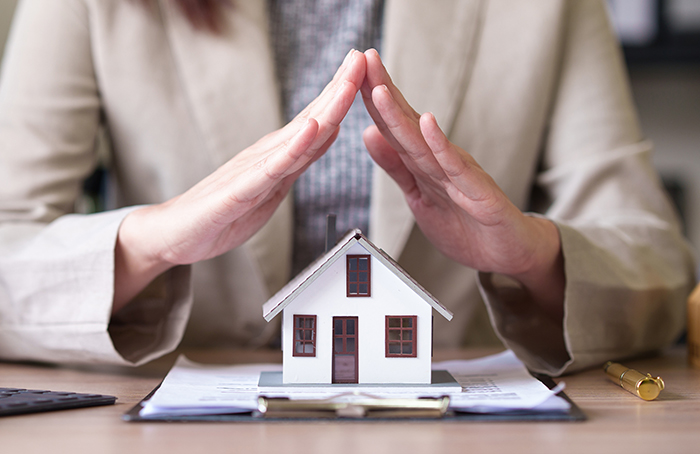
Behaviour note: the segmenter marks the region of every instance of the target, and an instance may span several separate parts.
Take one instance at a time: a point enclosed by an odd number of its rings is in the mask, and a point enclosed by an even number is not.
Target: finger
[[[370,49],[365,52],[366,70],[365,82],[370,92],[377,86],[384,85],[388,88],[392,96],[400,107],[408,117],[412,118],[417,122],[420,116],[411,106],[406,100],[401,92],[393,82],[380,57],[378,52],[374,49]]]
[[[352,96],[352,100],[354,100],[355,95],[364,81],[366,66],[364,56],[361,52],[355,51],[351,51],[349,61],[345,63],[346,68],[335,78],[326,87],[317,98],[308,105],[297,117],[299,121],[309,117],[316,118],[321,125],[322,130],[326,126],[325,123],[324,113],[328,112],[331,104],[338,103],[342,92],[349,82],[354,89]],[[334,128],[342,118],[335,118],[334,121],[329,120],[329,125]]]
[[[283,128],[273,132],[260,139],[253,147],[256,151],[252,158],[256,162],[260,163],[277,152],[280,147],[285,148],[293,140],[300,140],[296,138],[312,119],[318,125],[316,136],[306,152],[313,158],[335,132],[352,105],[358,90],[356,85],[348,80],[340,80],[335,88],[330,101],[326,99],[321,104],[317,103],[314,109],[310,107]],[[364,56],[355,50],[351,56],[354,63],[348,62],[353,67],[348,67],[344,73],[351,73],[347,76],[352,79],[361,81],[364,76]],[[319,112],[318,118],[307,116],[312,112],[321,108],[323,103],[324,110]],[[278,161],[279,168],[284,169],[291,163]],[[273,176],[280,173],[277,167],[273,171]],[[331,97],[331,92],[327,91],[324,96],[327,98]],[[302,124],[300,119],[307,117]],[[244,157],[240,156],[236,164]],[[299,158],[292,156],[293,160]]]
[[[325,91],[329,90],[342,76],[352,60],[352,56],[353,57],[357,51],[353,48],[345,56],[343,61],[340,66],[336,71],[330,83],[325,86],[321,93],[322,96]]]
[[[443,170],[436,160],[430,148],[427,144],[420,130],[419,124],[407,116],[394,100],[386,86],[382,85],[375,88],[372,93],[374,103],[386,126],[386,130],[382,130],[381,126],[377,126],[388,141],[399,153],[405,164],[414,172],[419,171],[439,180],[443,180],[445,176]]]
[[[349,81],[343,81],[341,85],[336,92],[333,101],[324,107],[323,111],[319,113],[319,123],[324,122],[326,127],[330,127],[327,134],[324,139],[327,139],[330,135],[340,124],[346,115],[353,103],[355,99],[358,89],[356,85]]]
[[[319,124],[319,129],[316,137],[310,148],[311,155],[315,153],[323,146],[339,127],[342,121],[347,114],[353,103],[357,92],[357,87],[350,82],[345,81],[337,92],[334,102],[327,106],[324,112],[320,112],[317,120]]]
[[[299,129],[304,125],[309,118],[314,118],[319,124],[318,140],[314,143],[314,149],[318,149],[329,137],[342,121],[352,105],[359,87],[364,79],[365,67],[363,54],[357,51],[351,51],[345,65],[345,69],[339,72],[338,76],[334,78],[316,99],[312,102],[289,123],[283,128],[267,136],[259,142],[262,148],[271,148],[275,142],[287,140],[295,135]]]
[[[491,193],[491,187],[496,184],[469,154],[452,144],[438,125],[434,116],[430,113],[426,113],[421,116],[420,123],[421,132],[438,163],[451,183],[472,201],[478,201],[487,198]]]
[[[368,127],[363,134],[364,142],[372,158],[399,186],[404,193],[410,197],[414,195],[417,190],[416,179],[403,162],[401,158],[394,148],[386,140],[376,125]]]
[[[337,138],[339,133],[339,128],[337,128],[320,148],[312,155],[310,159],[299,160],[289,167],[285,172],[283,177],[276,183],[278,188],[287,191],[283,188],[289,188],[298,178],[304,172],[327,151]],[[309,154],[307,151],[305,154]]]
[[[279,187],[268,194],[266,198],[239,217],[231,220],[228,224],[228,228],[222,233],[220,239],[213,248],[220,248],[219,244],[230,245],[240,244],[248,238],[256,233],[260,228],[272,215],[287,194],[291,186],[284,187]],[[224,246],[223,249],[229,250],[231,246]]]
[[[265,213],[265,207],[262,205],[267,205],[272,204],[275,208],[281,200],[288,192],[294,183],[308,168],[311,165],[324,154],[336,139],[339,133],[339,129],[338,127],[324,145],[317,151],[315,156],[292,173],[284,177],[259,203],[258,207],[254,208],[254,210],[261,210]]]
[[[237,219],[256,209],[267,200],[271,194],[281,189],[286,190],[301,173],[301,169],[305,169],[318,157],[316,152],[311,152],[311,145],[316,137],[318,130],[318,123],[313,119],[309,119],[308,123],[291,139],[283,143],[273,152],[252,163],[248,170],[238,175],[233,179],[223,179],[216,187],[226,187],[226,199],[224,203],[225,208],[220,215],[223,222],[232,222]],[[323,152],[337,136],[336,131],[331,137]]]
[[[400,144],[392,134],[381,115],[377,109],[372,98],[372,91],[366,87],[368,87],[366,80],[363,84],[361,91],[363,101],[367,111],[374,122],[378,130],[391,145],[393,147],[397,150],[401,148]]]
[[[311,159],[310,159],[302,164],[295,167],[289,175],[285,176],[285,179],[290,179],[294,181],[325,153],[327,151],[337,138],[340,130],[340,128],[336,128],[336,129],[327,140],[320,148],[316,150]]]
[[[240,217],[243,213],[259,203],[282,179],[296,170],[314,157],[314,153],[310,152],[310,148],[317,135],[318,129],[318,123],[312,118],[307,123],[293,138],[280,144],[276,150],[253,163],[249,170],[239,175],[232,181],[225,182],[229,187],[228,191],[231,202],[229,208],[229,216],[234,219]]]
[[[295,136],[279,145],[277,150],[260,161],[258,165],[262,168],[265,175],[270,181],[277,181],[286,176],[292,173],[297,169],[313,159],[317,150],[312,147],[313,143],[317,140],[319,125],[315,119],[310,118],[305,125]]]
[[[367,67],[365,80],[363,82],[361,89],[362,98],[367,110],[374,122],[387,140],[396,148],[400,148],[400,145],[392,135],[374,103],[372,96],[372,90],[378,86],[389,84],[393,86],[391,79],[380,60],[378,53],[374,49],[370,49],[365,52],[366,65]]]
[[[308,164],[307,167],[318,160],[330,147],[334,143],[338,136],[340,130],[340,126],[338,126],[324,144],[317,150],[314,156]]]

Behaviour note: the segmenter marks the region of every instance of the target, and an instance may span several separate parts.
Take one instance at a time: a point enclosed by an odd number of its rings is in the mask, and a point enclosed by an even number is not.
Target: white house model
[[[358,230],[354,230],[285,286],[263,306],[263,316],[269,322],[282,311],[283,384],[321,384],[344,383],[371,384],[431,384],[432,331],[432,309],[450,321],[453,315],[404,271],[385,253],[374,245]]]

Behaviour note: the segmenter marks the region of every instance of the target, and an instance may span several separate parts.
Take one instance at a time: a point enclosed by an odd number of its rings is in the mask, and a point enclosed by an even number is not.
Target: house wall
[[[373,257],[371,265],[372,297],[346,298],[346,261],[344,256],[337,260],[312,284],[300,294],[283,310],[283,350],[284,358],[283,383],[307,383],[330,384],[332,379],[332,316],[358,316],[358,380],[360,384],[385,383],[400,383],[429,384],[431,379],[432,307],[385,266]],[[417,315],[417,358],[385,358],[385,315]],[[316,357],[293,357],[293,316],[295,315],[317,315],[317,330]],[[347,254],[368,254],[361,245],[357,244],[348,250]]]

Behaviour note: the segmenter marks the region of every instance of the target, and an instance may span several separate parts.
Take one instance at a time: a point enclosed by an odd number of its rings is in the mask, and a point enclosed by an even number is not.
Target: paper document
[[[346,388],[333,394],[326,391],[327,387],[295,389],[287,393],[262,393],[257,385],[261,371],[281,371],[282,365],[264,364],[227,366],[197,364],[181,356],[154,395],[140,411],[141,418],[192,415],[208,415],[251,412],[257,409],[259,396],[264,394],[269,397],[287,397],[291,399],[325,399],[346,391]],[[555,395],[561,388],[550,390],[542,383],[530,375],[524,366],[510,350],[480,359],[450,361],[433,364],[433,369],[449,371],[462,387],[462,392],[449,393],[451,410],[484,413],[516,411],[568,411],[570,405],[567,401]],[[381,398],[412,397],[431,396],[429,389],[424,393],[411,389],[410,393],[402,392],[400,387],[372,387],[370,395]],[[353,399],[345,394],[343,399]]]
[[[563,382],[551,390],[529,373],[524,365],[511,350],[474,360],[459,360],[434,363],[432,367],[448,370],[462,387],[462,392],[450,394],[450,408],[455,410],[484,413],[520,410],[567,411],[571,405],[564,399],[555,395],[564,388]]]

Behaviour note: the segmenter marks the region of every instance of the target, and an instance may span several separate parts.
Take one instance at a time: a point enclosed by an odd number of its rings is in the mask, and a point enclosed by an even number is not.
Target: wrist
[[[114,282],[113,313],[117,312],[136,296],[156,278],[175,265],[162,259],[163,255],[154,250],[153,245],[159,243],[154,235],[150,234],[151,229],[148,228],[149,218],[148,214],[153,207],[144,207],[128,214],[122,222],[118,231],[115,247],[115,271]]]
[[[559,320],[563,319],[563,307],[565,288],[564,260],[561,247],[561,241],[558,228],[553,222],[545,218],[526,216],[530,229],[533,233],[530,237],[534,248],[533,257],[526,270],[509,276],[519,281],[532,296],[533,300],[553,318]]]

